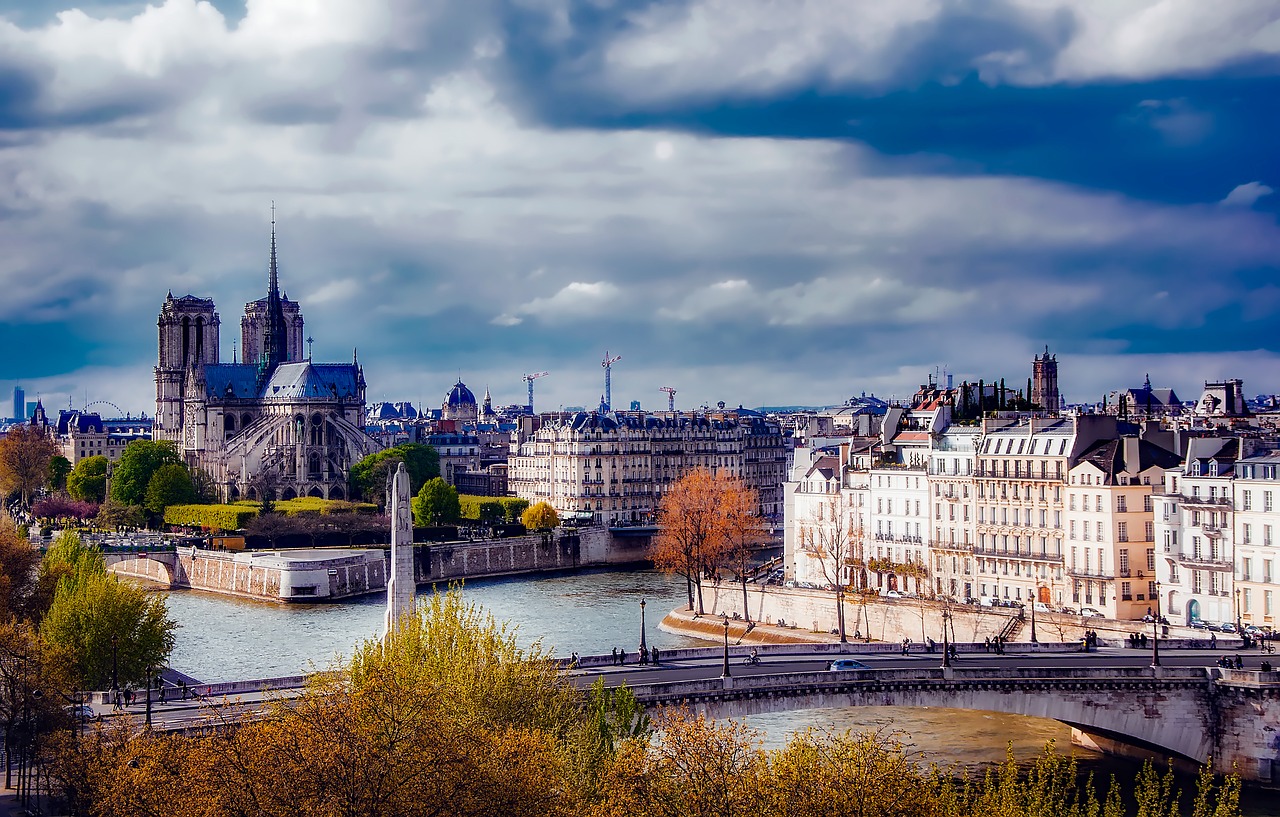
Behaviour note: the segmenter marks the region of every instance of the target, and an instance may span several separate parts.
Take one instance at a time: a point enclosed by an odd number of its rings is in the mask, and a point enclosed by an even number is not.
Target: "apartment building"
[[[651,522],[664,494],[687,473],[700,466],[715,474],[740,478],[760,495],[761,513],[771,519],[781,519],[784,503],[782,485],[786,479],[790,453],[789,440],[777,422],[745,410],[707,414],[624,412],[543,415],[538,422],[523,423],[512,436],[508,475],[509,491],[532,502],[545,501],[563,513],[607,524]]]
[[[1187,624],[1200,621],[1219,622],[1234,621],[1233,586],[1233,475],[1244,441],[1236,437],[1198,438],[1188,440],[1185,461],[1181,467],[1165,470],[1163,491],[1153,496],[1157,550],[1156,567],[1161,613],[1171,621]]]
[[[976,527],[976,505],[975,458],[980,432],[978,426],[952,426],[940,435],[935,446],[930,452],[928,470],[932,533],[931,541],[933,590],[937,594],[960,599],[976,597],[973,549]]]
[[[1280,533],[1280,452],[1272,450],[1255,454],[1237,461],[1235,469],[1233,536],[1235,544],[1235,603],[1237,615],[1242,624],[1274,627],[1277,623],[1277,605],[1280,601],[1280,555],[1276,534]]]
[[[1153,493],[1162,489],[1165,470],[1180,465],[1180,456],[1136,435],[1128,434],[1117,438],[1098,440],[1078,454],[1076,463],[1070,468],[1066,510],[1067,542],[1066,574],[1071,592],[1071,605],[1098,608],[1107,618],[1140,619],[1154,606],[1156,593],[1156,565]]]

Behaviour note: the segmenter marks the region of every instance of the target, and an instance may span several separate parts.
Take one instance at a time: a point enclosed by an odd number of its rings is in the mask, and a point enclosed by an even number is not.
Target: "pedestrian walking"
[[[655,647],[651,649],[651,660],[653,665],[658,665],[659,661],[659,649]]]
[[[616,647],[611,649],[612,659],[612,665],[618,665],[618,652]]]
[[[621,649],[618,653],[619,665],[625,665],[626,653],[625,649]]]

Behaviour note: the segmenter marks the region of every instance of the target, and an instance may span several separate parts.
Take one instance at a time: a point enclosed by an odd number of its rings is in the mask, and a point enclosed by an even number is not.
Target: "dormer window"
[[[1215,460],[1211,460],[1209,464],[1209,476],[1218,476],[1218,462]]]
[[[1199,461],[1194,461],[1191,466],[1191,476],[1201,476],[1201,467]]]

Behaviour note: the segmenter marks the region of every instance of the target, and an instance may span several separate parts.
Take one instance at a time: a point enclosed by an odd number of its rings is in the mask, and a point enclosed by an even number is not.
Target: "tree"
[[[32,425],[22,424],[10,428],[5,437],[0,440],[0,489],[6,493],[19,492],[23,507],[29,507],[31,494],[47,484],[51,459],[60,452],[52,439],[40,428]]]
[[[114,469],[110,489],[110,499],[124,505],[144,505],[146,492],[152,478],[163,465],[181,463],[172,441],[135,440],[127,445]]]
[[[838,631],[841,643],[847,642],[844,605],[856,549],[861,545],[857,511],[845,507],[843,494],[830,495],[826,502],[819,505],[811,519],[801,521],[797,539],[798,550],[812,559],[819,573],[835,592]]]
[[[105,456],[93,456],[82,459],[67,476],[67,491],[73,499],[89,502],[102,503],[105,498],[105,489],[108,460]]]
[[[410,479],[410,493],[416,495],[427,481],[440,475],[439,454],[432,446],[412,443],[407,443],[373,453],[351,466],[350,480],[353,491],[367,501],[375,502],[381,507],[385,506],[386,483],[388,474],[393,473],[399,462],[404,462]]]
[[[530,506],[523,512],[521,520],[527,529],[533,531],[547,531],[553,529],[559,525],[558,514],[549,503],[543,501]]]
[[[71,461],[61,454],[56,454],[50,460],[48,471],[48,484],[54,491],[64,491],[66,487],[68,476],[72,469]]]
[[[20,536],[19,532],[7,515],[0,515],[0,622],[19,618],[38,617],[42,611],[36,609],[35,599],[38,585],[36,567],[39,561],[39,552]]]
[[[215,504],[218,500],[218,487],[212,475],[208,470],[201,467],[195,467],[190,470],[190,478],[195,494],[195,504]]]
[[[170,505],[194,504],[198,498],[189,473],[184,465],[171,463],[158,468],[148,483],[144,498],[143,506],[150,512],[162,517],[165,509]]]
[[[421,527],[449,524],[457,521],[461,514],[460,504],[457,489],[437,477],[427,481],[417,493],[411,503],[415,524]]]
[[[107,499],[100,507],[94,523],[98,528],[106,530],[119,530],[127,528],[139,528],[146,524],[145,513],[140,505],[124,505]]]
[[[728,478],[715,478],[707,469],[698,468],[683,477],[663,497],[659,508],[658,521],[659,530],[650,555],[658,569],[686,578],[690,610],[694,610],[694,592],[696,588],[697,614],[703,615],[702,580],[719,562],[727,548],[729,539],[729,518],[725,511],[725,500],[732,487]]]
[[[723,505],[726,521],[728,547],[725,554],[725,560],[741,584],[743,596],[743,615],[747,623],[751,622],[748,600],[747,581],[754,574],[759,548],[770,540],[764,519],[759,515],[758,493],[740,480],[733,479],[723,496]]]
[[[95,547],[83,545],[75,534],[63,533],[49,549],[42,565],[42,572],[60,572],[51,605],[40,626],[40,636],[48,644],[66,656],[75,685],[79,688],[106,688],[112,679],[113,657],[118,678],[122,684],[139,683],[144,679],[148,668],[162,665],[173,648],[176,623],[169,618],[163,596],[152,594],[107,572],[101,552]]]

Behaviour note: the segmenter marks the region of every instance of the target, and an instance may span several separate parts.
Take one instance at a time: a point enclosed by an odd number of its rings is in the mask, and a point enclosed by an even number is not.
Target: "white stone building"
[[[1280,599],[1280,526],[1280,452],[1273,450],[1254,454],[1238,461],[1235,466],[1234,517],[1236,611],[1242,624],[1275,627]]]

